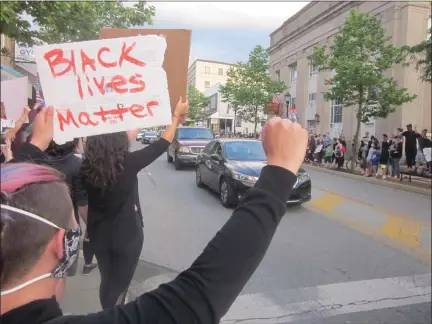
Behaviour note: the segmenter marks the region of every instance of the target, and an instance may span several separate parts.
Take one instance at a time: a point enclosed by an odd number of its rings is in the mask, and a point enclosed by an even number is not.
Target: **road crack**
[[[383,298],[371,301],[366,300],[362,300],[349,303],[345,304],[336,304],[328,305],[308,310],[281,315],[272,317],[261,317],[249,318],[234,320],[225,320],[221,322],[229,321],[234,324],[242,323],[253,320],[277,320],[282,319],[286,317],[293,316],[300,316],[305,315],[316,312],[336,310],[344,307],[364,305],[376,303],[384,301],[391,301],[402,300],[411,298],[416,297],[420,297],[431,296],[431,293],[427,293],[423,294],[420,294],[403,297]]]

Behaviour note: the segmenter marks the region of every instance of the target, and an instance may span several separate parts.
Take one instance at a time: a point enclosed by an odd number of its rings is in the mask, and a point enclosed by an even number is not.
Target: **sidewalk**
[[[98,269],[95,269],[90,275],[86,276],[82,275],[82,268],[84,263],[81,250],[77,275],[67,279],[67,285],[65,297],[60,306],[65,314],[69,313],[77,315],[101,311],[99,299],[99,293],[100,277]],[[170,281],[176,277],[178,273],[174,271],[152,264],[140,260],[134,275],[128,294],[129,301],[146,292],[153,290],[163,283]]]
[[[431,179],[427,179],[413,176],[412,178],[412,182],[409,182],[408,179],[404,179],[402,182],[389,180],[377,179],[373,177],[368,177],[362,176],[360,172],[356,170],[354,174],[344,168],[339,170],[332,168],[326,168],[323,166],[319,166],[308,164],[303,164],[302,167],[306,170],[311,170],[335,175],[369,183],[378,186],[390,188],[398,190],[410,192],[429,197],[431,196]]]

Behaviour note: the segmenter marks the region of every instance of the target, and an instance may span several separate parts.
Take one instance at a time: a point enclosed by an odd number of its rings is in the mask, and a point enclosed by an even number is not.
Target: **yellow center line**
[[[360,204],[371,207],[380,212],[384,213],[388,215],[392,215],[399,218],[403,219],[408,222],[415,222],[421,226],[429,228],[432,228],[432,223],[429,221],[425,221],[417,219],[414,219],[406,215],[400,214],[398,214],[383,207],[379,206],[354,198],[347,196],[342,194],[336,193],[327,189],[322,188],[314,186],[317,189],[329,193],[329,195],[336,196],[334,195],[339,196],[344,198],[344,200],[348,200],[359,203]],[[319,201],[322,198],[318,198]],[[315,200],[310,201],[313,203],[314,201]]]

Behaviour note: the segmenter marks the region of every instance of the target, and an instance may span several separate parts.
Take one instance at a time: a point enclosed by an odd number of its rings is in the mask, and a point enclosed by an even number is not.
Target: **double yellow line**
[[[431,229],[431,223],[412,219],[403,215],[399,215],[380,207],[349,197],[331,192],[324,189],[316,188],[327,193],[322,196],[313,200],[304,206],[316,213],[343,224],[349,228],[357,231],[380,242],[414,258],[421,261],[426,264],[431,265],[431,246],[421,246],[421,228],[426,228],[429,232]],[[337,207],[344,202],[365,205],[373,208],[385,217],[384,225],[380,227],[353,219],[337,211]]]

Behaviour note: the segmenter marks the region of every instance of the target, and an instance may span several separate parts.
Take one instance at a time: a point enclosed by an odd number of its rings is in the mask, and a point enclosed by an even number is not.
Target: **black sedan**
[[[197,157],[196,178],[196,183],[199,188],[205,185],[219,194],[221,202],[226,208],[235,205],[251,186],[252,188],[258,179],[262,169],[266,164],[266,156],[261,141],[255,140],[231,139],[215,139],[209,143]],[[287,204],[301,204],[311,199],[311,181],[308,173],[304,170],[300,169],[292,192]]]

